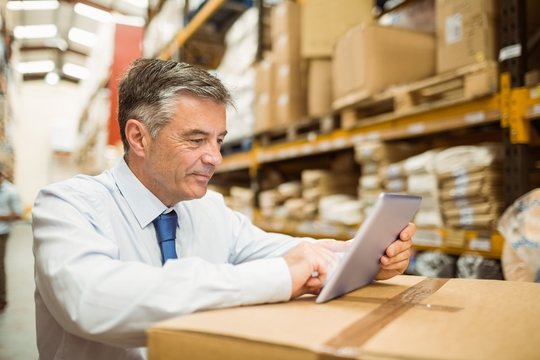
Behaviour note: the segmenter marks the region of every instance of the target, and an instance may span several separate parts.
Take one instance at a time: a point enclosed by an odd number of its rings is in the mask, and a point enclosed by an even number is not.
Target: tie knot
[[[176,212],[174,210],[168,213],[159,215],[153,222],[157,233],[159,243],[169,240],[174,240],[176,236],[177,216]]]

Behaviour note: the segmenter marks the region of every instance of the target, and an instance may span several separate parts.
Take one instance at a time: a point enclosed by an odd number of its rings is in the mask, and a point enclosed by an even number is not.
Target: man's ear
[[[148,149],[149,143],[149,139],[150,135],[146,128],[142,123],[137,120],[133,119],[129,119],[126,123],[125,128],[125,132],[126,138],[130,146],[132,152],[139,156],[144,156],[144,155]]]

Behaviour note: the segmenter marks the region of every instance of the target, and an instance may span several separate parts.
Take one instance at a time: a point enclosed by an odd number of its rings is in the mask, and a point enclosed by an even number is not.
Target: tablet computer
[[[380,268],[380,259],[389,245],[398,238],[399,234],[412,220],[421,202],[421,197],[414,195],[387,193],[381,193],[378,198],[372,210],[355,235],[349,250],[345,252],[335,268],[328,277],[324,286],[316,299],[316,303],[322,303],[364,286],[372,282]]]

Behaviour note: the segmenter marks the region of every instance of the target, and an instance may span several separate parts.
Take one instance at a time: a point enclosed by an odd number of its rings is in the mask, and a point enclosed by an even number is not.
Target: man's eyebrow
[[[185,133],[186,136],[190,136],[199,135],[209,136],[210,134],[209,132],[199,129],[193,129],[186,132]],[[226,130],[219,134],[219,136],[226,136],[228,132]]]

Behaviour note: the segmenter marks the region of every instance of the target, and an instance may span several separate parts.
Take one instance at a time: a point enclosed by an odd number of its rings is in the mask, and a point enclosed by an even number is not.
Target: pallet
[[[394,86],[379,94],[369,95],[365,92],[356,92],[337,100],[333,104],[333,108],[341,113],[342,126],[345,130],[361,126],[365,119],[382,121],[392,118],[416,113],[472,100],[476,98],[495,93],[498,88],[498,77],[497,64],[493,62],[484,62],[466,66],[421,80],[416,82],[398,86]]]
[[[321,118],[307,120],[292,124],[276,129],[261,132],[255,135],[255,138],[261,146],[269,146],[282,143],[286,143],[297,140],[310,139],[319,135],[329,133],[341,127],[338,122],[339,118],[333,115],[329,115]]]

